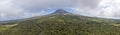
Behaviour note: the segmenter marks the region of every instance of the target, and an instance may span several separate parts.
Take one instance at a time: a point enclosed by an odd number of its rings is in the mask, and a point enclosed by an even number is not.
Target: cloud
[[[116,19],[120,19],[120,0],[102,0],[98,2],[93,2],[95,3],[92,8],[92,4],[88,5],[84,5],[86,6],[84,8],[80,8],[76,7],[78,8],[73,8],[76,12],[76,13],[89,16],[93,16],[105,18],[109,18]]]
[[[120,0],[102,0],[100,4],[99,5],[100,10],[101,12],[100,16],[111,18],[111,17],[114,18],[119,18],[120,20]]]
[[[36,15],[37,14],[38,15],[42,15],[41,11],[42,13],[44,9],[51,8],[66,8],[67,7],[74,8],[78,7],[83,8],[89,8],[93,9],[96,8],[97,4],[99,1],[100,0],[0,0],[1,1],[0,4],[0,16],[1,14],[0,18],[8,19],[11,19],[15,17],[16,18],[22,18],[27,16],[27,17],[35,14]],[[46,12],[45,10],[44,12]],[[38,14],[38,12],[39,12],[39,13]],[[12,18],[10,18],[10,17],[11,17]]]
[[[98,4],[100,0],[16,0],[15,3],[18,4],[23,7],[28,9],[35,8],[44,8],[57,7],[61,7],[59,8],[64,7],[62,8],[67,7],[84,7],[82,8],[87,7],[96,8],[96,7]]]
[[[120,1],[118,0],[0,0],[0,19],[3,18],[1,19],[6,19],[7,20],[8,19],[19,18],[32,17],[30,16],[43,15],[44,14],[52,11],[59,8],[70,8],[76,12],[77,14],[81,14],[90,16],[94,16],[109,17],[120,17],[119,11],[120,7],[119,3]]]

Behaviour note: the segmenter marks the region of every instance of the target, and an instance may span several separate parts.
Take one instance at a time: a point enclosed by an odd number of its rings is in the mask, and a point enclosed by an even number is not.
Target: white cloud
[[[41,12],[42,9],[51,8],[61,8],[70,7],[74,7],[72,8],[77,7],[84,8],[84,7],[97,8],[95,7],[98,1],[99,2],[98,0],[97,0],[0,0],[1,1],[0,4],[0,13],[5,13],[4,14],[4,16],[5,18],[3,19],[10,19],[16,17],[14,18],[20,18],[24,17],[29,16],[36,14],[41,14]],[[3,14],[1,14],[2,16],[1,15],[0,18],[3,17],[3,15]],[[36,12],[40,12],[40,13],[34,13]],[[43,12],[43,11],[42,10],[42,12]],[[32,15],[30,15],[30,14],[31,14]],[[11,17],[12,18],[10,18],[10,17]]]
[[[75,10],[76,14],[84,15],[89,16],[98,16],[99,14],[98,10],[97,9],[85,8],[73,8],[71,9]]]
[[[90,7],[80,8],[74,8],[74,10],[76,10],[78,14],[82,14],[90,16],[94,16],[106,18],[119,19],[120,19],[120,0],[101,0],[97,5],[96,3],[96,8],[94,9]]]
[[[101,14],[100,15],[104,17],[109,17],[120,18],[120,0],[102,0],[100,4],[99,3]]]
[[[91,16],[95,16],[110,17],[120,17],[120,12],[119,14],[120,6],[120,0],[0,0],[0,16],[1,14],[0,19],[3,17],[5,18],[3,19],[10,19],[16,17],[14,18],[19,18],[20,16],[20,18],[33,16],[38,15],[43,15],[43,13],[47,12],[43,10],[45,9],[52,8],[71,8],[76,11],[77,11],[77,13]],[[9,18],[10,17],[12,18]]]

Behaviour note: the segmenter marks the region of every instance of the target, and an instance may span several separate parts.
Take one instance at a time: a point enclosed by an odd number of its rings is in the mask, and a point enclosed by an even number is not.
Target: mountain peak
[[[52,14],[63,14],[70,13],[68,12],[63,9],[59,9],[57,10]]]

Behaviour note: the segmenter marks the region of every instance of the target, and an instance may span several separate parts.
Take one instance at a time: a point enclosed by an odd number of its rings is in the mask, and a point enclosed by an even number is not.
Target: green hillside
[[[0,25],[0,35],[120,35],[120,24],[117,22],[113,20],[100,18],[90,17],[83,16],[70,14],[60,14],[56,13],[58,14],[52,14],[39,17],[35,17],[26,19],[23,20],[10,23],[8,23]]]

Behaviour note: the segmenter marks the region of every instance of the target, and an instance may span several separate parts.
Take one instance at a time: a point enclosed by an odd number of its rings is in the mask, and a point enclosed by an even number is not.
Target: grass
[[[17,22],[16,24],[8,25],[2,25],[0,26],[0,30],[5,30],[10,29],[10,28],[18,25]]]
[[[114,26],[120,26],[120,24],[111,24]]]

